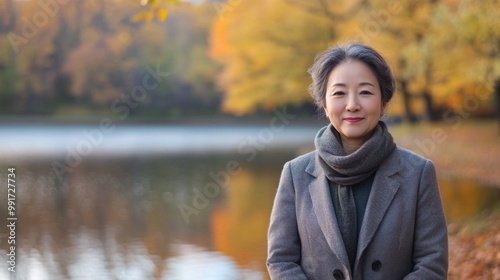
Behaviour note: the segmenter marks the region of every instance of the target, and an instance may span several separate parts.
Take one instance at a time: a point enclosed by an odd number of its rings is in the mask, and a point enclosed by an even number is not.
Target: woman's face
[[[327,85],[324,107],[326,113],[331,123],[339,133],[344,142],[361,145],[370,137],[380,118],[384,110],[380,88],[378,81],[372,70],[364,63],[356,60],[352,60],[341,63],[334,68],[330,74]]]

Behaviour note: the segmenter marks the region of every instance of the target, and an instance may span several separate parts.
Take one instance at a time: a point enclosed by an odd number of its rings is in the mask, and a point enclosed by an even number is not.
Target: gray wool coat
[[[446,279],[448,264],[447,228],[436,178],[435,168],[432,162],[398,146],[380,166],[375,176],[359,236],[356,260],[352,275],[348,259],[336,218],[326,176],[316,159],[316,151],[299,157],[285,164],[282,173],[272,212],[268,234],[268,255],[267,264],[271,279],[354,279],[358,280],[395,279]]]

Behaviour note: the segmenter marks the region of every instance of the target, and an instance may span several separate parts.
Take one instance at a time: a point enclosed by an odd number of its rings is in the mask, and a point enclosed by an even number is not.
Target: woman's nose
[[[360,109],[359,103],[356,94],[352,93],[350,94],[348,94],[347,102],[346,106],[346,110],[349,111],[356,111]]]

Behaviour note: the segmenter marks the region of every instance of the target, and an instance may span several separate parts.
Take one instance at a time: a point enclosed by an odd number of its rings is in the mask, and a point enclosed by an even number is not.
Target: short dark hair
[[[318,108],[322,109],[324,104],[326,94],[326,90],[329,77],[332,70],[341,63],[352,60],[356,60],[365,63],[374,73],[379,83],[382,97],[382,104],[385,105],[390,101],[394,93],[395,87],[395,82],[390,67],[381,55],[373,49],[367,46],[358,43],[354,43],[346,46],[339,46],[334,48],[330,48],[320,54],[316,57],[313,65],[307,71],[311,75],[312,81],[309,87],[309,92],[313,97]]]

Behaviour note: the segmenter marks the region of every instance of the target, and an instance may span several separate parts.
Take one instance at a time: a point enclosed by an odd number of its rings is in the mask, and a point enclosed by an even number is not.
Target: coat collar
[[[362,227],[360,231],[360,235],[358,240],[357,259],[360,258],[372,239],[401,184],[400,180],[392,177],[402,169],[399,157],[399,148],[396,148],[380,166],[375,176],[367,205]],[[345,249],[332,203],[326,176],[321,167],[317,159],[317,155],[315,152],[305,171],[315,177],[309,186],[309,191],[311,196],[314,212],[315,213],[320,227],[330,248],[341,262],[349,269],[349,265],[347,254]]]
[[[350,268],[347,253],[344,245],[332,203],[327,179],[325,175],[321,176],[320,172],[316,177],[309,186],[309,190],[311,197],[314,212],[316,216],[319,225],[330,248],[340,262],[344,265],[346,270]],[[315,168],[316,172],[321,168],[318,163]],[[314,176],[311,172],[310,174]]]

